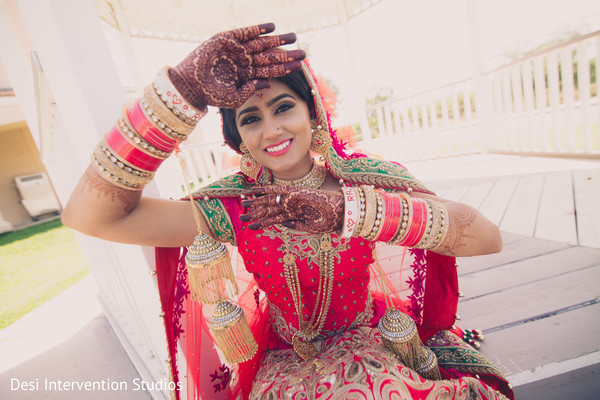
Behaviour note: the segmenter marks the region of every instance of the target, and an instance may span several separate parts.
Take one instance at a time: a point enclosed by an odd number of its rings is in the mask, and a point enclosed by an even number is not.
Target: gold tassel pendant
[[[404,365],[414,370],[419,366],[420,352],[420,348],[422,344],[417,332],[416,325],[411,317],[394,308],[388,308],[386,312],[379,322],[379,330],[383,344],[394,353]]]
[[[417,331],[416,325],[411,317],[394,308],[387,308],[385,315],[379,320],[379,330],[382,341],[386,347],[392,351],[404,365],[416,371],[422,378],[437,380],[441,378],[436,356],[428,347],[423,345]]]
[[[207,304],[216,304],[229,297],[233,297],[237,295],[238,289],[233,272],[229,255],[226,247],[221,243],[213,239],[204,233],[198,233],[186,256],[186,262],[191,294],[193,299]]]
[[[426,346],[421,346],[421,360],[420,364],[416,370],[420,376],[426,379],[434,380],[438,380],[443,379],[439,370],[437,358],[436,356],[430,348]]]
[[[252,358],[256,353],[258,349],[258,345],[252,334],[241,307],[228,301],[222,301],[217,305],[214,313],[210,321],[210,329],[217,345],[225,357],[227,363],[232,364],[243,362]]]

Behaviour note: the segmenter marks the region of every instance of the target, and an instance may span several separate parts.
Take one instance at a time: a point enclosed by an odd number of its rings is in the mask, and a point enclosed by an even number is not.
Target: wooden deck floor
[[[498,254],[458,259],[460,291],[466,296],[459,302],[458,313],[462,319],[456,323],[461,327],[483,329],[485,337],[480,350],[500,367],[514,387],[517,399],[599,399],[600,388],[600,269],[600,164],[564,164],[566,168],[533,167],[522,159],[492,155],[476,160],[441,160],[433,167],[413,171],[420,178],[440,196],[472,205],[499,226],[503,234],[504,250]]]
[[[598,169],[557,171],[542,173],[526,173],[522,175],[512,176],[478,178],[459,181],[438,181],[431,183],[439,196],[466,203],[476,208],[500,227],[502,231],[519,235],[557,241],[577,245],[600,248],[600,168]]]

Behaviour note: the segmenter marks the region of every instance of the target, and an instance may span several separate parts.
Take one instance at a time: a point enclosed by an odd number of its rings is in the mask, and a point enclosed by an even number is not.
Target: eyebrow
[[[269,107],[271,106],[283,98],[289,97],[295,100],[295,97],[288,93],[283,93],[279,95],[270,100],[266,103]],[[242,115],[246,113],[255,112],[253,111],[258,111],[258,107],[256,106],[251,106],[240,111],[237,116],[238,118]]]

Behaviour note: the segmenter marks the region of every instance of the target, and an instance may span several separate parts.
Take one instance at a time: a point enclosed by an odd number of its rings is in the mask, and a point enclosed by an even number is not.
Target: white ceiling
[[[278,33],[289,32],[300,33],[340,24],[346,18],[348,20],[383,0],[95,0],[96,7],[101,18],[121,31],[128,30],[132,36],[191,41],[200,41],[216,33],[234,28],[269,22],[276,23]]]

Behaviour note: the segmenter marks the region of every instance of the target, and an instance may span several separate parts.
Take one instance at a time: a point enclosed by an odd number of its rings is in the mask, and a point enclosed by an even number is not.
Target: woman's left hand
[[[277,224],[281,224],[287,227],[311,233],[329,233],[341,229],[343,220],[344,202],[341,192],[336,192],[295,187],[279,186],[266,186],[253,189],[254,194],[258,196],[254,199],[242,201],[242,207],[252,207],[253,211],[239,217],[243,222],[256,221],[247,226],[251,229],[260,229]]]

